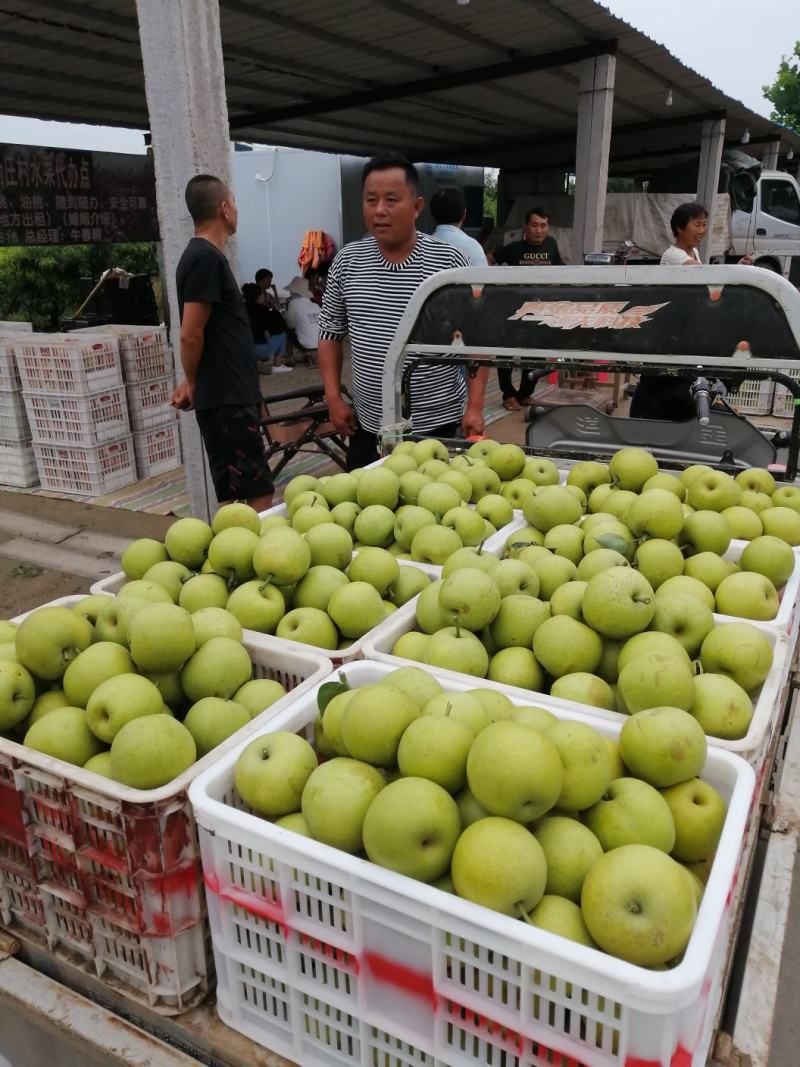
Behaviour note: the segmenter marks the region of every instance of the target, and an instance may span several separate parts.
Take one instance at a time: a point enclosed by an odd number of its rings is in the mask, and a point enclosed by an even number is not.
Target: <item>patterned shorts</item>
[[[273,494],[274,486],[267,462],[260,420],[260,405],[248,405],[239,407],[228,407],[196,412],[197,421],[205,447],[216,495],[219,502],[253,499]]]

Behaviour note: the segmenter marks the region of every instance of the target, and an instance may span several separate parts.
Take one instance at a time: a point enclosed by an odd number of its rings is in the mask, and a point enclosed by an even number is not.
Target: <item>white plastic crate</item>
[[[13,343],[23,388],[26,392],[82,395],[114,389],[123,384],[118,345],[114,337],[73,334],[31,334]]]
[[[172,390],[172,377],[164,377],[153,380],[137,382],[127,385],[128,405],[132,430],[141,431],[168,422],[170,417],[177,417],[170,405],[170,398]]]
[[[778,629],[781,633],[788,634],[792,633],[796,627],[798,619],[798,599],[800,595],[800,550],[794,549],[795,564],[793,573],[779,592],[780,604],[778,612],[775,618],[764,622],[759,625]],[[749,542],[741,540],[732,540],[724,558],[737,563]],[[720,614],[718,617],[724,622],[743,621],[740,617]]]
[[[753,695],[754,712],[746,737],[736,740],[725,740],[708,736],[709,744],[744,757],[755,769],[760,770],[772,729],[784,710],[776,704],[789,673],[793,648],[787,636],[764,624],[752,622],[767,638],[773,649],[773,666],[765,682]],[[397,666],[413,662],[393,655],[391,649],[403,634],[416,629],[416,597],[390,616],[379,629],[368,636],[364,650],[364,658]],[[572,703],[547,697],[551,703],[579,708],[591,717],[621,724],[628,718],[616,712]],[[473,679],[472,686],[487,687],[515,695],[517,699],[540,700],[539,692],[519,689],[485,679]],[[719,624],[748,621],[715,614],[714,619]],[[437,668],[437,672],[450,678],[464,680],[466,675]]]
[[[138,475],[141,480],[179,468],[182,461],[179,428],[177,414],[170,409],[167,413],[167,420],[158,425],[142,431],[134,431],[133,437]]]
[[[0,332],[0,389],[6,392],[15,392],[21,390],[21,384],[15,350],[15,342],[13,337],[8,335],[4,336]]]
[[[17,441],[0,440],[0,484],[20,488],[26,488],[36,485],[39,481],[37,463],[31,440]]]
[[[217,1006],[222,1022],[304,1067],[377,1064],[395,1067],[538,1067],[566,1063],[591,1067],[700,1067],[705,1064],[720,999],[738,857],[754,786],[754,775],[744,762],[724,752],[710,749],[703,777],[722,793],[729,810],[695,928],[681,964],[666,974],[646,970],[532,927],[278,827],[244,810],[232,784],[240,745],[194,781],[189,793],[198,826],[217,977]],[[269,724],[269,730],[309,731],[317,714],[316,691],[310,691]],[[589,723],[606,737],[617,737],[620,727],[550,703],[537,700],[560,718]],[[349,667],[348,678],[353,686],[377,682],[392,668],[366,661]],[[448,688],[461,691],[472,685],[431,672]]]
[[[22,395],[19,391],[8,391],[0,389],[0,439],[7,441],[19,442],[31,439],[31,432]]]
[[[132,436],[126,436],[94,447],[59,445],[33,441],[33,447],[42,487],[48,490],[81,496],[97,497],[136,482],[136,467]]]
[[[769,415],[772,410],[775,383],[770,380],[744,380],[738,387],[730,392],[727,398],[740,414],[761,416]]]
[[[783,386],[776,383],[774,393],[774,399],[772,409],[772,414],[777,417],[792,419],[794,414],[794,398],[790,392]],[[796,381],[800,381],[800,372],[785,370],[783,372]]]
[[[135,790],[0,738],[0,915],[6,924],[20,922],[45,934],[51,947],[61,946],[92,960],[99,975],[166,1015],[184,1012],[207,993],[211,977],[206,956],[208,930],[203,900],[198,844],[187,789],[193,778],[241,740],[250,737],[303,692],[321,682],[332,670],[328,658],[300,651],[279,639],[247,634],[244,641],[257,677],[277,678],[290,692],[170,783],[156,790]],[[71,607],[83,597],[70,595],[50,603]]]
[[[172,357],[167,340],[167,331],[165,326],[141,326],[114,324],[108,324],[82,328],[73,332],[79,334],[106,335],[115,337],[118,341],[126,384],[140,382],[172,375],[173,371]]]
[[[74,445],[91,447],[123,436],[130,432],[125,391],[123,385],[106,391],[81,395],[75,394],[60,396],[54,394],[25,392],[24,399],[33,438],[39,443]]]

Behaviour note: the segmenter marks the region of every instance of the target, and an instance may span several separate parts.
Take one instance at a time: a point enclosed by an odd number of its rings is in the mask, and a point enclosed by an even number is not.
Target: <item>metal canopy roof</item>
[[[783,153],[792,148],[800,156],[800,135],[754,113],[674,58],[668,51],[591,0],[439,0],[322,0],[298,7],[296,0],[220,0],[227,94],[232,136],[238,139],[329,151],[365,154],[392,147],[414,158],[523,169],[570,168],[574,163],[579,64],[586,57],[612,51],[617,57],[611,173],[642,173],[698,152],[702,120],[727,115],[726,138],[735,145],[749,129],[749,153],[760,156],[765,142],[781,139]],[[2,112],[40,118],[147,128],[148,121],[134,0],[0,0],[0,87]],[[672,106],[666,106],[667,89],[672,88]]]

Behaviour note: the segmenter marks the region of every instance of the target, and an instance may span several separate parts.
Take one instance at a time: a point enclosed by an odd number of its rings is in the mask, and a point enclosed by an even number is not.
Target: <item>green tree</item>
[[[772,103],[773,107],[770,118],[800,132],[800,40],[794,46],[793,54],[782,58],[775,81],[771,85],[762,87],[765,97]]]
[[[483,216],[489,216],[497,222],[497,171],[486,168],[484,174]]]
[[[107,267],[116,266],[135,274],[148,273],[157,275],[158,268],[154,245],[150,243],[129,243],[131,244],[19,247],[0,250],[0,318],[32,321],[36,330],[57,330],[62,320],[74,311],[89,292],[91,279],[97,279]]]

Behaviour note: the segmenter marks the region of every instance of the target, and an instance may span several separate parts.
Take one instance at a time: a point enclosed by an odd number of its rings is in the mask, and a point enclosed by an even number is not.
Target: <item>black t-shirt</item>
[[[213,306],[205,328],[203,354],[200,362],[195,397],[195,408],[200,411],[229,406],[251,405],[260,402],[260,387],[253,335],[242,296],[226,258],[213,244],[203,238],[191,238],[180,260],[176,272],[177,293],[181,319],[185,303],[208,303]]]
[[[533,265],[554,266],[563,265],[556,241],[552,236],[546,236],[541,244],[537,245],[532,244],[525,240],[513,242],[503,247],[495,256],[495,262],[500,265],[523,266]]]

